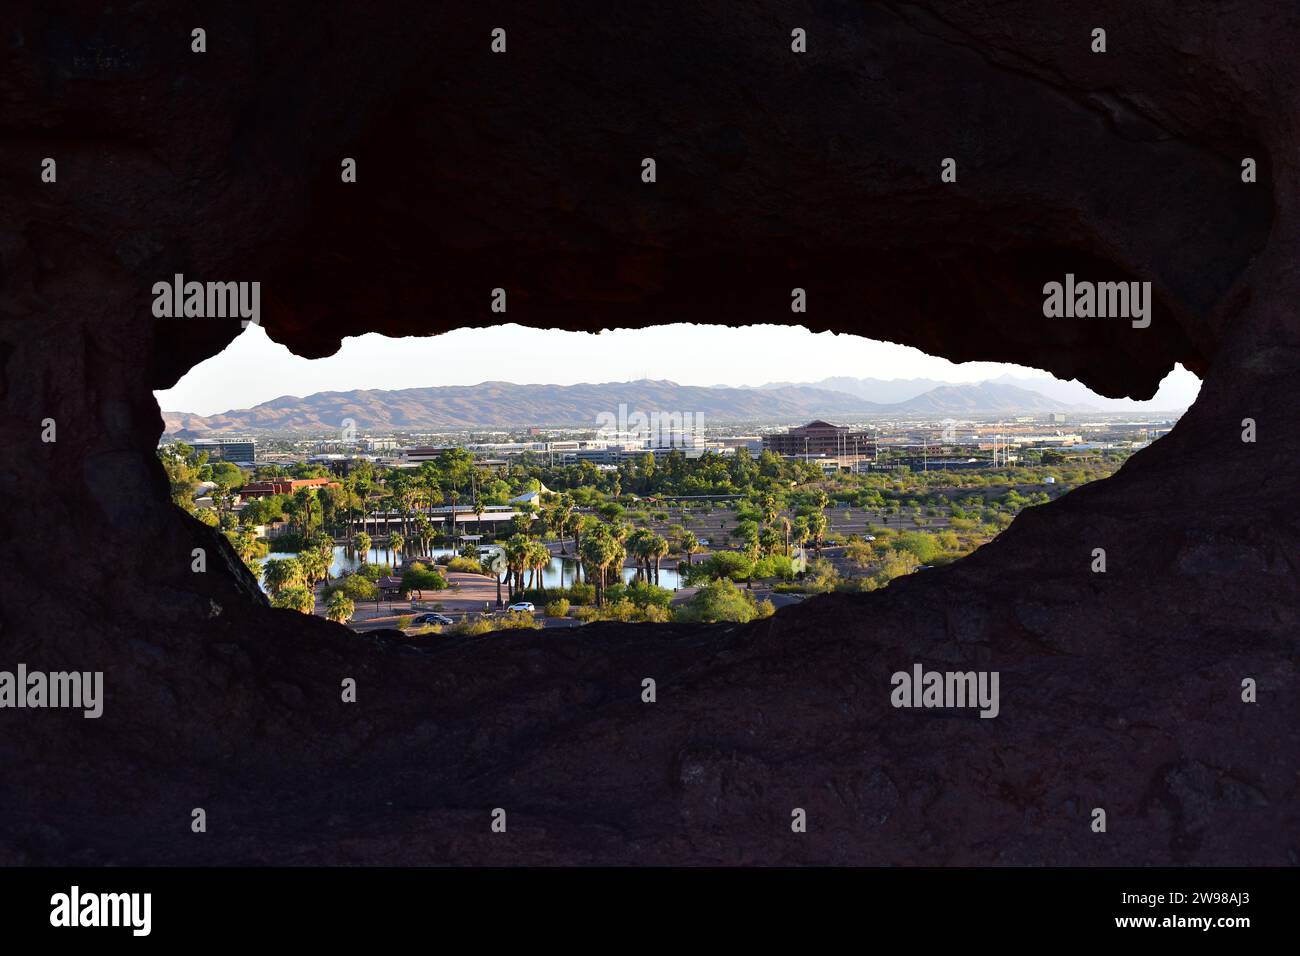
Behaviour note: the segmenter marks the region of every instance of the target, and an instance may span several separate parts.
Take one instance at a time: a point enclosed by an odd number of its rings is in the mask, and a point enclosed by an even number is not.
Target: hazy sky
[[[523,384],[566,384],[656,379],[688,385],[760,385],[774,381],[810,382],[833,376],[888,379],[931,378],[955,383],[979,381],[1008,373],[1023,377],[1044,377],[1046,373],[1019,366],[985,362],[957,364],[910,347],[828,332],[814,333],[799,327],[768,325],[739,328],[680,324],[596,334],[532,329],[511,324],[483,329],[462,329],[432,337],[389,338],[373,333],[346,339],[335,356],[308,361],[272,342],[260,326],[251,325],[222,352],[192,369],[173,388],[155,393],[161,409],[206,415],[246,407],[286,395],[304,396],[314,392],[478,384],[492,379]],[[1167,377],[1154,401],[1134,406],[1166,409],[1188,405],[1199,388],[1199,379],[1179,366]]]

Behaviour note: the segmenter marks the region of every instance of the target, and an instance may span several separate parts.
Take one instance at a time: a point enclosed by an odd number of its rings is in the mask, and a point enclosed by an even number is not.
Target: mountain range
[[[1162,385],[1154,399],[1140,403],[1129,399],[1111,399],[1096,394],[1078,381],[1062,381],[1049,376],[1027,377],[1004,374],[977,385],[1005,385],[1034,392],[1067,406],[1098,411],[1182,411],[1195,400],[1197,387],[1190,376],[1172,377]],[[952,386],[949,382],[923,378],[901,379],[856,378],[839,376],[806,383],[778,382],[759,387],[765,389],[780,389],[790,387],[808,387],[832,390],[854,395],[872,402],[885,403],[903,403],[937,389]],[[1004,411],[999,407],[990,407],[995,412]],[[955,407],[951,411],[961,411]]]
[[[316,393],[305,397],[285,396],[248,408],[206,416],[180,412],[163,412],[166,432],[189,437],[221,433],[334,432],[349,418],[360,431],[430,431],[478,427],[559,426],[595,426],[599,413],[617,414],[621,404],[632,412],[687,412],[702,415],[705,421],[791,422],[821,418],[978,416],[1096,411],[1093,405],[1065,402],[1014,384],[991,382],[954,385],[940,382],[902,401],[876,401],[850,391],[810,385],[778,384],[757,388],[683,386],[666,381],[641,380],[633,382],[567,385],[524,385],[502,382],[390,390],[373,389]]]

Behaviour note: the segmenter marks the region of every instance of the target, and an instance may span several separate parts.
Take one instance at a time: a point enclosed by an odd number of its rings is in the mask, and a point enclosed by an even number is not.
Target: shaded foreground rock
[[[0,535],[13,559],[0,580],[0,665],[105,671],[108,700],[100,721],[61,712],[0,711],[0,863],[416,863],[1295,864],[1300,857],[1297,794],[1298,339],[1296,10],[1281,2],[1230,15],[1211,3],[1101,4],[1077,15],[1029,5],[840,4],[818,14],[781,2],[726,16],[675,3],[640,11],[570,4],[564,22],[480,4],[455,15],[399,2],[358,22],[350,4],[235,5],[208,17],[209,54],[189,53],[190,24],[159,3],[66,17],[44,9],[14,12],[3,51],[0,172],[0,379],[5,447]],[[302,355],[326,355],[349,333],[425,334],[491,322],[489,290],[507,288],[512,322],[588,330],[668,321],[787,322],[790,287],[809,289],[808,325],[915,345],[950,358],[1021,361],[1114,395],[1149,396],[1176,361],[1206,377],[1201,399],[1176,429],[1109,479],[1022,515],[1002,537],[957,566],[920,573],[872,596],[825,596],[748,627],[610,626],[402,646],[267,606],[222,540],[171,507],[153,451],[161,426],[152,393],[231,340],[238,322],[153,320],[149,287],[174,274],[263,281],[266,330]],[[1040,286],[1066,273],[1153,281],[1159,303],[1153,327],[1044,321]],[[997,720],[890,708],[889,674],[917,663],[1000,671],[1002,698]],[[1088,53],[1089,29],[1109,25],[1109,54]],[[509,29],[510,54],[488,54],[488,29]],[[338,183],[340,157],[358,157],[358,184]],[[809,30],[809,54],[788,52],[793,25]],[[959,158],[958,184],[938,182],[943,156]],[[190,573],[191,548],[209,549],[209,573]],[[38,182],[45,155],[58,156],[58,183]],[[660,182],[641,184],[639,162],[656,156]],[[491,808],[508,810],[508,834],[489,833]],[[339,703],[342,678],[358,680],[358,704]],[[1240,703],[1242,678],[1258,680],[1259,704]],[[1241,183],[1241,157],[1258,159],[1259,182]],[[1088,830],[1092,807],[1107,809],[1108,834]],[[808,833],[790,833],[791,808],[808,810]],[[208,833],[190,833],[191,808],[207,810]],[[1108,574],[1089,572],[1094,547],[1107,549]],[[657,679],[658,703],[639,702],[644,676]],[[1259,442],[1240,442],[1245,417],[1258,421]],[[58,442],[39,442],[45,417],[57,420]]]

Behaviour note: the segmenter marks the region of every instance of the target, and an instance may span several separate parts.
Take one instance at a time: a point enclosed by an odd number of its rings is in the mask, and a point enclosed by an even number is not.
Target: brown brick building
[[[322,478],[299,479],[279,478],[261,481],[250,482],[240,489],[240,493],[245,497],[261,497],[273,495],[291,494],[303,488],[317,488],[332,484],[338,484],[333,479],[321,477]]]
[[[763,435],[763,449],[785,457],[838,459],[843,466],[874,457],[876,448],[875,436],[867,432],[854,432],[844,426],[837,426],[818,419],[803,426],[792,428],[783,434]]]

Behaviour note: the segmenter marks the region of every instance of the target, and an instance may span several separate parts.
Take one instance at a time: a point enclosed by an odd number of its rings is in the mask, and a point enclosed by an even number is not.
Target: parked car
[[[876,540],[876,537],[874,535],[866,534],[861,537],[863,541],[871,542]]]
[[[507,611],[512,612],[526,612],[531,613],[535,611],[535,608],[533,604],[529,602],[518,602],[508,606]]]
[[[412,622],[417,625],[450,625],[454,623],[453,619],[445,615],[438,613],[427,613],[416,616]]]

